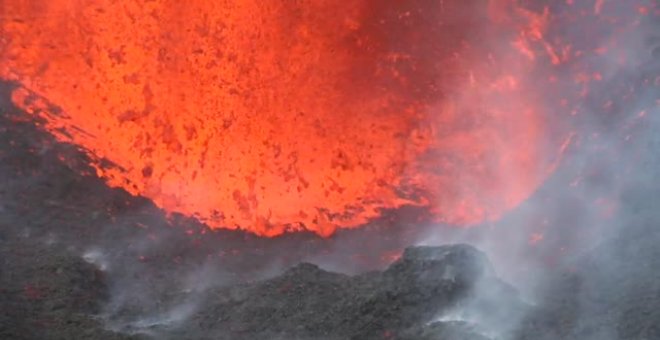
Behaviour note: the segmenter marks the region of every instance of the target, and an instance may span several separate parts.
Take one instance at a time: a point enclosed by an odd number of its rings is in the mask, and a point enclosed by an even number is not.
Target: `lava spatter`
[[[327,237],[338,228],[354,228],[379,216],[382,210],[409,205],[428,206],[440,222],[467,225],[496,217],[525,199],[547,175],[557,152],[547,152],[548,137],[541,99],[526,76],[552,50],[542,35],[547,19],[542,12],[514,12],[503,17],[498,11],[508,1],[423,1],[389,2],[370,0],[341,2],[326,0],[317,1],[231,0],[221,2],[160,0],[135,2],[58,0],[45,2],[0,0],[0,77],[18,81],[25,87],[14,94],[15,104],[46,119],[46,128],[61,140],[78,144],[91,154],[97,173],[111,185],[151,199],[163,209],[196,217],[214,228],[244,229],[266,237],[306,229]],[[33,109],[35,94],[60,108],[62,115]],[[481,42],[495,36],[512,41],[508,49],[491,49]]]

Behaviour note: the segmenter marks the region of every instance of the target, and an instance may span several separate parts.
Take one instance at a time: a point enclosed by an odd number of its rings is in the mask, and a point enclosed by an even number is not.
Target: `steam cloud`
[[[452,242],[470,242],[489,255],[500,275],[519,288],[528,303],[536,306],[551,305],[553,299],[561,298],[558,278],[575,268],[584,271],[583,285],[592,289],[579,290],[574,297],[580,313],[573,318],[588,325],[590,319],[602,314],[603,304],[592,302],[597,299],[613,299],[594,296],[594,291],[620,294],[622,276],[630,275],[632,281],[654,275],[643,271],[630,271],[629,266],[647,261],[651,255],[639,241],[634,241],[643,251],[624,251],[637,233],[647,233],[642,238],[649,242],[660,242],[659,234],[649,224],[658,219],[658,213],[650,208],[650,203],[658,192],[658,175],[660,168],[657,131],[660,127],[660,62],[658,53],[660,25],[657,2],[577,1],[573,2],[546,4],[553,22],[547,35],[556,41],[569,42],[573,50],[584,48],[586,52],[559,67],[550,66],[531,76],[552,76],[557,78],[557,91],[539,86],[526,89],[530,91],[545,91],[549,120],[561,123],[560,129],[568,129],[576,134],[556,171],[532,197],[500,220],[474,229],[448,232],[442,229],[433,229],[419,240],[419,244],[430,245]],[[510,317],[492,322],[492,316],[480,314],[478,307],[468,305],[449,314],[440,316],[438,320],[463,320],[480,325],[484,334],[499,339],[515,338],[517,329],[531,316],[518,313],[518,306],[509,306],[504,300],[500,312]],[[588,331],[589,326],[577,327],[572,336],[582,339],[604,340],[620,338],[618,322],[612,322],[608,330],[602,327]],[[495,294],[488,285],[481,285],[476,296],[491,296]],[[597,80],[576,84],[580,74],[596,75]],[[509,41],[488,41],[487,44],[505,46]],[[546,334],[547,339],[557,339],[557,334]]]

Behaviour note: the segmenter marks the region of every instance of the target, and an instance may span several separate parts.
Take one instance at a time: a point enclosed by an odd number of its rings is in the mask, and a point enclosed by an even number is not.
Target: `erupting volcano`
[[[656,0],[97,0],[0,0],[0,273],[0,339],[204,340],[231,339],[563,340],[660,339],[660,214],[656,205],[660,191],[660,2]]]
[[[542,68],[563,63],[572,51],[547,40],[544,35],[550,20],[546,9],[531,10],[516,8],[513,1],[302,1],[292,2],[249,0],[179,2],[170,0],[122,2],[62,0],[52,1],[0,0],[0,77],[23,84],[12,96],[16,105],[45,119],[45,128],[61,140],[74,143],[90,154],[97,172],[108,184],[149,198],[165,210],[194,216],[214,228],[239,228],[270,237],[288,231],[309,230],[326,237],[339,228],[358,227],[388,210],[408,205],[429,207],[438,221],[463,226],[497,217],[529,196],[553,169],[571,133],[550,128],[543,100],[544,82],[528,76]],[[482,43],[501,39],[497,47]]]

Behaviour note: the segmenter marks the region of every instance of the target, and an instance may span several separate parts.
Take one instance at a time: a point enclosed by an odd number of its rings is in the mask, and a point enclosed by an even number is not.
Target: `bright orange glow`
[[[379,216],[381,210],[409,205],[428,206],[443,223],[468,224],[494,218],[526,199],[551,170],[554,157],[547,157],[545,123],[526,75],[534,66],[539,50],[552,55],[552,63],[561,63],[561,55],[543,40],[548,14],[506,10],[509,1],[437,1],[323,0],[290,2],[275,0],[175,1],[0,0],[0,77],[19,81],[25,87],[14,94],[16,104],[47,119],[49,130],[60,139],[81,145],[93,156],[98,174],[110,184],[150,198],[163,209],[195,216],[212,227],[241,228],[266,237],[304,228],[326,237],[339,228],[353,228]],[[510,39],[507,50],[491,50],[478,44],[491,33]],[[64,114],[53,114],[31,98],[31,92],[59,107]]]

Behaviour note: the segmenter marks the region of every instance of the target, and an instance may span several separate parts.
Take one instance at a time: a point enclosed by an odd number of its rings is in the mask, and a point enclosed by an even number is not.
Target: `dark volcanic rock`
[[[426,284],[436,285],[440,282],[452,283],[456,286],[467,288],[475,284],[485,276],[491,276],[495,273],[485,254],[468,245],[449,245],[451,246],[430,247],[426,246],[406,248],[400,259],[395,262],[385,271],[384,275],[395,281],[403,281],[407,283]]]
[[[48,247],[25,240],[14,239],[9,242],[0,242],[0,257],[2,264],[0,271],[0,339],[132,339],[133,337],[117,334],[104,330],[103,322],[92,316],[99,312],[108,295],[104,274],[92,265],[83,261],[80,257],[55,247]]]
[[[402,257],[383,272],[373,272],[353,277],[327,272],[311,264],[301,264],[272,279],[246,286],[237,286],[216,291],[206,299],[206,303],[192,319],[193,328],[186,325],[178,331],[177,338],[204,339],[369,339],[395,338],[420,333],[428,338],[432,333],[464,335],[467,340],[473,330],[452,324],[437,324],[426,329],[422,326],[431,322],[443,311],[453,307],[471,292],[477,283],[487,277],[493,280],[491,266],[483,253],[468,245],[452,245],[439,247],[416,247],[406,249]]]

